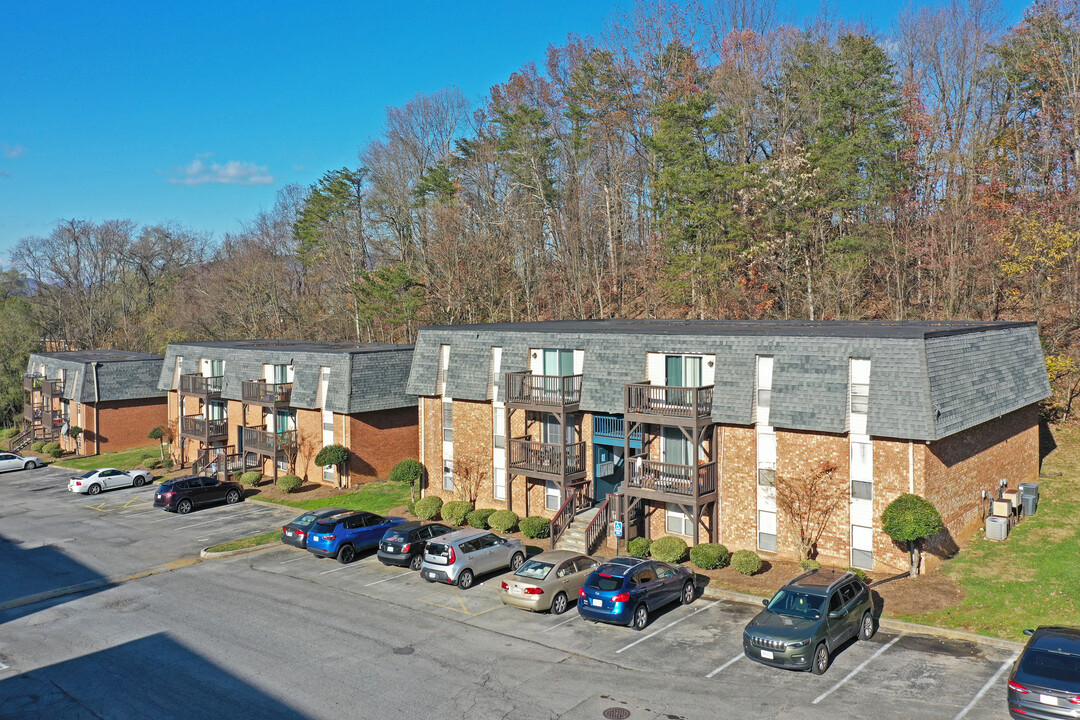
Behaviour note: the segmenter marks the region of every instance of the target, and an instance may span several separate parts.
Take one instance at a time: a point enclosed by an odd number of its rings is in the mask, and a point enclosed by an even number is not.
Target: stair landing
[[[588,554],[586,546],[586,530],[598,512],[598,508],[591,508],[576,514],[571,524],[556,543],[556,549],[577,552],[584,554]]]

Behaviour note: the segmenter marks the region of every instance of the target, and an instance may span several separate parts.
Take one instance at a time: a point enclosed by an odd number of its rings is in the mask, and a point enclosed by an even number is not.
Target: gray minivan
[[[465,529],[450,533],[429,541],[425,548],[420,574],[426,581],[455,584],[463,590],[471,587],[476,576],[505,569],[517,570],[525,560],[526,551],[520,540],[499,537],[488,531],[473,529]]]

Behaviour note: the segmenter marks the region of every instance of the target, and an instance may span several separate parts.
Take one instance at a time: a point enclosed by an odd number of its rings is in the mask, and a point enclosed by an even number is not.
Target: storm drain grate
[[[631,714],[629,710],[619,707],[613,707],[603,711],[603,717],[609,720],[625,720],[630,717]]]

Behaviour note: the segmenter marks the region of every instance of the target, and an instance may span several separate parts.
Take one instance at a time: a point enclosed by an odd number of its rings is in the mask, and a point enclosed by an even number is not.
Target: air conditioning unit
[[[615,467],[614,462],[610,461],[598,463],[596,473],[597,477],[608,477],[614,474]]]
[[[992,515],[996,516],[1000,516],[1006,519],[1011,515],[1014,507],[1013,503],[1008,500],[994,500],[992,507]]]
[[[986,518],[985,525],[985,535],[988,540],[999,541],[1003,541],[1007,539],[1009,532],[1009,517],[990,516]]]

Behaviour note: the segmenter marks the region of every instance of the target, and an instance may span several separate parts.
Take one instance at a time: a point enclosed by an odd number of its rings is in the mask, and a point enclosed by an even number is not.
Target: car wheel
[[[228,492],[225,499],[227,504],[234,504],[240,501],[240,492],[234,489]]]
[[[682,604],[687,605],[692,603],[695,598],[695,587],[693,582],[689,581],[684,584],[680,598]]]
[[[101,491],[101,486],[95,483],[88,487],[87,492],[90,495],[98,495]]]
[[[509,566],[511,571],[515,571],[520,568],[524,561],[524,555],[521,553],[515,553],[512,558]]]
[[[640,631],[644,629],[648,625],[649,617],[648,609],[644,604],[640,604],[635,608],[631,625],[635,630]]]
[[[422,565],[423,561],[423,556],[418,554],[414,556],[410,559],[409,565],[409,569],[413,571],[419,571]]]
[[[568,600],[566,594],[561,592],[554,597],[551,607],[551,613],[555,615],[561,615],[568,609]]]
[[[141,487],[145,484],[146,480],[142,475],[139,475],[134,478],[133,483],[134,487]]]
[[[23,469],[26,470],[33,469],[37,467],[36,463],[33,461],[29,461],[24,464],[24,465]]]
[[[191,500],[187,499],[182,499],[178,504],[176,510],[178,514],[186,514],[190,513],[193,508],[193,504]]]
[[[860,626],[859,640],[866,641],[871,639],[875,633],[875,626],[873,617],[871,611],[864,612]]]
[[[829,666],[830,662],[830,658],[828,649],[825,643],[821,642],[816,649],[813,658],[813,662],[811,666],[811,672],[816,675],[821,675],[825,673]]]
[[[474,578],[473,574],[471,570],[466,569],[461,572],[458,577],[457,582],[458,587],[463,590],[467,590],[472,586]]]
[[[343,564],[350,564],[355,558],[355,550],[352,545],[346,544],[339,549],[337,556],[338,561]]]

